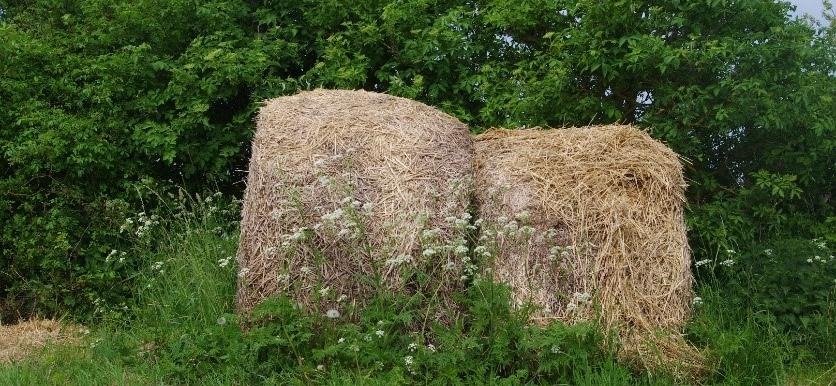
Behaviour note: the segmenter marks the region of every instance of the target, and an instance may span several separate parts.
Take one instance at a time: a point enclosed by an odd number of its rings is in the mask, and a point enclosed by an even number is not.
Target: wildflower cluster
[[[367,253],[362,246],[365,241],[364,222],[373,213],[374,205],[370,203],[364,203],[354,197],[339,179],[325,174],[324,170],[331,163],[344,158],[340,155],[319,157],[314,162],[317,178],[314,182],[316,186],[306,185],[301,188],[295,188],[299,183],[277,183],[274,188],[278,190],[281,197],[269,215],[270,224],[276,231],[277,237],[264,247],[263,253],[271,259],[281,260],[285,256],[293,256],[294,264],[285,267],[277,273],[280,293],[293,289],[307,291],[321,302],[333,302],[338,294],[337,303],[343,303],[348,297],[328,284],[319,282],[319,277],[313,273],[321,269],[320,264],[341,260],[340,254],[350,255]],[[323,248],[336,250],[337,255],[331,254],[327,260],[322,260]],[[337,202],[334,206],[315,206],[311,203],[320,203],[324,201]],[[327,199],[310,199],[310,195],[325,195]],[[299,176],[289,176],[286,178],[296,178]],[[349,243],[343,247],[340,243]],[[409,260],[403,256],[401,260]]]
[[[323,287],[318,290],[319,295],[324,298],[324,297],[328,296],[328,295],[330,291],[330,287],[326,287],[328,286],[324,287]]]
[[[372,212],[373,205],[364,204],[350,196],[346,196],[340,202],[340,206],[329,212],[322,215],[319,222],[313,225],[313,231],[318,231],[323,228],[334,233],[340,239],[357,240],[363,236],[363,218]],[[368,209],[363,210],[364,206]]]
[[[443,262],[443,273],[458,274],[460,280],[466,280],[475,277],[477,267],[471,256],[467,240],[476,228],[471,222],[472,217],[470,213],[465,212],[460,216],[449,216],[445,218],[447,232],[438,227],[424,230],[420,233],[420,240],[422,249],[421,254],[425,260]]]
[[[406,367],[406,368],[410,373],[414,375],[416,372],[414,366],[414,359],[412,355],[404,357],[404,363]]]
[[[514,281],[516,273],[519,269],[524,269],[533,277],[525,283],[526,291],[520,291],[529,295],[518,296],[514,292],[513,303],[518,306],[523,306],[535,297],[537,302],[543,306],[542,312],[550,314],[557,308],[565,310],[570,316],[579,317],[587,315],[585,311],[592,302],[591,297],[584,288],[576,287],[571,277],[579,261],[584,261],[583,256],[592,252],[594,246],[589,243],[573,243],[567,231],[558,227],[537,226],[530,212],[523,210],[509,216],[486,217],[486,221],[479,223],[480,233],[478,244],[474,249],[475,255],[484,260],[482,271],[500,281]],[[489,260],[496,255],[505,256],[507,260],[495,265]],[[566,300],[573,293],[577,295],[570,300]],[[556,277],[560,280],[546,279]],[[519,265],[526,265],[525,269]]]
[[[574,245],[562,246],[557,245],[550,248],[549,251],[548,259],[553,262],[559,259],[565,259],[572,255],[575,251]]]
[[[221,213],[225,215],[229,214],[229,208],[224,208],[222,209],[219,205],[219,201],[222,196],[222,192],[216,192],[203,198],[202,204],[205,208],[206,214],[212,215],[220,211]],[[196,195],[197,199],[200,200],[200,196]]]
[[[125,261],[126,257],[126,253],[125,251],[121,251],[121,252],[114,249],[106,256],[105,262],[109,263],[115,260],[119,263],[123,263]]]
[[[573,313],[579,313],[592,303],[592,297],[589,293],[585,292],[575,292],[572,296],[570,301],[567,305],[566,308],[567,311]]]
[[[395,257],[386,260],[386,265],[393,266],[399,266],[403,264],[409,264],[413,262],[413,259],[411,255],[406,254],[402,254]]]
[[[827,249],[827,243],[826,241],[819,238],[815,238],[810,241],[818,248],[818,249],[823,250]]]
[[[226,268],[234,258],[234,256],[228,256],[218,260],[218,263],[219,267],[224,268]]]
[[[120,233],[132,232],[137,238],[142,238],[146,235],[155,227],[160,224],[160,218],[157,214],[148,215],[144,212],[139,212],[136,217],[128,217],[120,228]]]
[[[512,220],[505,216],[498,216],[492,228],[483,226],[479,240],[481,246],[485,246],[485,250],[491,248],[496,249],[511,250],[526,256],[545,250],[547,259],[553,263],[558,263],[579,253],[578,247],[567,243],[561,232],[554,228],[549,228],[541,231],[529,224],[532,215],[527,211],[518,212]],[[482,225],[481,218],[478,225]]]

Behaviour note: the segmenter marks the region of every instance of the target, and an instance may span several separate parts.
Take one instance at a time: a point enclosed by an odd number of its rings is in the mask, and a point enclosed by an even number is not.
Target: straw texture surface
[[[699,355],[679,334],[688,317],[693,296],[690,256],[683,216],[685,182],[677,154],[641,130],[628,126],[606,126],[544,130],[538,129],[492,130],[478,136],[475,142],[475,177],[477,206],[482,225],[482,241],[492,243],[497,255],[492,260],[491,271],[494,278],[511,286],[515,303],[521,305],[530,302],[540,308],[533,316],[534,322],[597,320],[605,327],[619,331],[625,356],[649,367],[672,364],[692,369],[699,367]]]
[[[472,142],[467,126],[451,116],[418,102],[402,98],[364,91],[318,90],[266,101],[258,114],[242,215],[240,244],[237,257],[240,269],[236,304],[240,311],[247,311],[267,296],[285,293],[312,311],[343,310],[350,305],[362,305],[374,291],[403,291],[407,286],[403,276],[404,269],[420,267],[425,272],[435,272],[442,296],[460,285],[461,261],[451,261],[446,254],[421,254],[428,244],[449,244],[457,235],[447,217],[463,215],[467,210],[472,189]]]

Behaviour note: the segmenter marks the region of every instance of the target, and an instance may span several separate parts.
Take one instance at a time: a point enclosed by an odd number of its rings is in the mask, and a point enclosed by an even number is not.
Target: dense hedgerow
[[[266,302],[249,330],[242,330],[232,312],[238,208],[233,197],[240,197],[255,112],[261,100],[317,87],[366,89],[417,99],[440,108],[474,127],[634,123],[688,159],[688,225],[699,289],[688,337],[697,347],[705,347],[714,365],[704,382],[733,384],[832,383],[835,352],[833,244],[836,240],[835,182],[836,32],[832,7],[818,25],[788,16],[789,3],[768,0],[667,2],[575,0],[399,1],[361,2],[348,1],[248,2],[240,0],[36,1],[0,4],[0,267],[0,320],[6,322],[34,314],[63,315],[88,322],[93,330],[84,347],[52,350],[23,364],[0,368],[1,384],[298,383],[421,383],[431,378],[443,383],[643,384],[668,382],[664,375],[635,374],[613,360],[611,346],[592,325],[555,325],[545,330],[521,324],[526,312],[507,308],[507,289],[485,281],[460,295],[465,311],[451,327],[410,328],[423,310],[414,299],[381,295],[356,321],[304,313],[285,298]],[[196,192],[222,190],[222,195],[187,196],[177,186]]]
[[[728,249],[749,251],[766,240],[794,238],[834,240],[834,131],[836,48],[832,9],[819,26],[789,16],[789,4],[767,0],[670,2],[573,0],[403,1],[357,2],[350,1],[250,2],[239,0],[114,1],[110,0],[7,2],[0,6],[0,260],[0,315],[5,321],[33,313],[52,314],[68,312],[81,319],[95,314],[97,298],[116,304],[129,301],[137,265],[122,265],[112,272],[108,258],[112,250],[130,252],[132,242],[119,230],[125,218],[160,205],[151,192],[176,183],[196,192],[213,189],[208,180],[227,193],[240,194],[255,111],[260,100],[312,88],[361,88],[414,98],[439,107],[474,127],[601,124],[619,121],[653,129],[651,133],[688,159],[690,239],[698,261]]]

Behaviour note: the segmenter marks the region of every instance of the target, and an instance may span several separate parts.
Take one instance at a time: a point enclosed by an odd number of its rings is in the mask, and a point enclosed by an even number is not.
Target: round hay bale
[[[517,305],[531,303],[538,307],[531,318],[538,323],[560,320],[566,322],[597,319],[605,328],[619,331],[625,355],[651,368],[670,363],[666,358],[673,358],[690,369],[699,367],[699,357],[679,334],[688,317],[693,296],[689,252],[683,215],[685,183],[680,162],[674,152],[642,131],[628,126],[611,126],[542,130],[538,129],[492,130],[478,136],[475,142],[475,173],[476,197],[481,223],[483,250],[495,250],[490,269],[495,280],[509,284]]]
[[[402,98],[364,91],[317,90],[266,101],[259,112],[242,213],[241,234],[237,260],[240,268],[236,303],[239,311],[246,311],[269,295],[286,294],[310,311],[338,315],[365,303],[376,293],[407,291],[435,296],[439,302],[453,306],[447,295],[460,287],[463,262],[454,256],[455,247],[467,244],[459,222],[449,220],[467,217],[472,181],[472,142],[467,126],[451,116],[418,102]],[[420,282],[410,274],[420,270],[426,274]]]

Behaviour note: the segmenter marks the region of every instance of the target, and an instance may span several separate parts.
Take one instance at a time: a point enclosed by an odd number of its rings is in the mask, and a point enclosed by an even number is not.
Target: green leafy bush
[[[820,239],[779,239],[755,246],[746,251],[738,252],[730,249],[721,252],[714,258],[703,259],[696,262],[696,273],[703,281],[703,292],[723,292],[721,306],[736,315],[750,315],[746,323],[760,325],[759,329],[775,329],[771,334],[777,339],[786,339],[785,345],[797,346],[796,356],[809,357],[805,360],[820,361],[836,356],[836,333],[832,321],[836,313],[836,262],[827,243]],[[698,296],[694,303],[699,307],[707,300]],[[757,339],[757,333],[752,331],[753,339]]]
[[[455,0],[250,2],[241,0],[35,1],[4,3],[0,17],[0,219],[0,320],[36,313],[55,314],[70,311],[80,319],[95,314],[97,298],[116,304],[128,300],[134,265],[112,269],[106,260],[111,250],[130,251],[132,241],[118,231],[124,219],[140,212],[152,213],[159,203],[145,186],[178,184],[191,191],[218,190],[240,196],[255,112],[261,100],[315,87],[362,88],[415,98],[449,111],[478,131],[490,126],[579,125],[619,122],[641,125],[688,159],[691,238],[697,259],[778,237],[834,237],[832,197],[836,162],[835,120],[836,52],[832,14],[818,26],[789,16],[790,4],[771,0],[663,2],[646,1],[544,0],[525,2],[503,0],[469,1]]]
[[[805,330],[809,327],[813,317],[826,316],[834,311],[833,307],[836,303],[836,260],[824,241],[789,239],[766,244],[741,257],[740,262],[741,276],[746,278],[744,282],[737,282],[743,292],[740,297],[749,300],[753,307],[768,311],[775,316],[779,327],[790,329]]]

